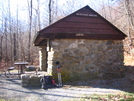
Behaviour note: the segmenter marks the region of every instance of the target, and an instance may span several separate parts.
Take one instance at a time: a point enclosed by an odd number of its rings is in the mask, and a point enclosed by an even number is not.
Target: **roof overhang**
[[[83,33],[46,33],[40,36],[38,36],[38,39],[37,37],[34,43],[35,46],[39,46],[46,45],[46,40],[49,39],[84,39],[99,40],[121,40],[125,38],[126,36],[119,35],[107,34],[108,35],[104,34],[93,34],[89,33],[91,34]]]
[[[73,13],[54,23],[39,31],[35,38],[34,43],[35,46],[46,45],[46,40],[49,39],[85,39],[102,40],[122,40],[126,38],[124,37],[127,37],[124,33],[108,21],[95,11],[88,6],[86,6]]]

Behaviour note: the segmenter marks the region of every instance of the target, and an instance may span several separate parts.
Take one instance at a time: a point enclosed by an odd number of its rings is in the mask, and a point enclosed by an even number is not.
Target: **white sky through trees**
[[[9,4],[8,2],[10,1],[10,9],[11,15],[12,17],[16,17],[17,11],[17,7],[18,9],[18,16],[19,20],[26,21],[27,21],[28,17],[28,6],[27,2],[29,1],[30,3],[30,0],[4,0],[0,0],[0,20],[3,15],[3,10],[4,12],[4,18],[7,14],[8,17],[9,12],[8,14],[9,10],[8,12],[9,8]],[[87,5],[88,5],[92,8],[97,11],[102,5],[102,3],[106,2],[108,0],[53,0],[59,2],[57,3],[58,7],[58,12],[59,14],[61,9],[62,10],[61,14],[60,14],[61,16],[64,10],[67,11],[69,11],[66,13],[70,14],[75,11]],[[44,18],[44,14],[47,18],[48,15],[44,12],[47,12],[46,8],[47,10],[48,8],[48,0],[39,0],[40,2],[40,8],[41,18]],[[35,9],[34,7],[36,7],[37,1],[38,0],[33,0],[33,14],[33,16],[35,12],[34,9]],[[76,1],[77,2],[73,2],[76,4],[72,4],[72,1]],[[66,16],[66,14],[63,14],[64,15]],[[70,11],[72,11],[72,12],[68,12]]]

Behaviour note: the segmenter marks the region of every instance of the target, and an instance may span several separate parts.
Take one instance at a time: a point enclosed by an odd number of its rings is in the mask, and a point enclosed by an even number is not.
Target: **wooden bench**
[[[7,76],[7,72],[11,75],[13,75],[9,72],[15,69],[15,67],[11,67],[5,70],[5,75],[8,79],[9,77]]]

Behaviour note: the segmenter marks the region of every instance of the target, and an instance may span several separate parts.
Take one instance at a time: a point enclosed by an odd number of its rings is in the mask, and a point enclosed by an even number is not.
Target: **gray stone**
[[[106,45],[107,43],[107,45],[111,45],[115,42],[111,41],[107,41]]]
[[[55,40],[50,40],[51,42],[51,51],[48,52],[48,66],[47,70],[48,74],[55,74],[56,72],[56,67],[55,62],[58,61],[60,62],[62,72],[65,73],[67,72],[68,73],[71,75],[78,74],[82,76],[83,74],[84,76],[87,71],[90,71],[94,73],[99,75],[103,74],[101,70],[103,70],[103,68],[112,68],[118,64],[118,66],[122,66],[123,64],[124,57],[123,54],[123,42],[120,40],[96,40],[78,39],[53,39]],[[42,60],[43,63],[47,62],[45,61],[47,60]],[[44,58],[46,58],[45,55]],[[100,70],[101,72],[101,73],[99,72]],[[44,50],[43,52],[45,52]]]

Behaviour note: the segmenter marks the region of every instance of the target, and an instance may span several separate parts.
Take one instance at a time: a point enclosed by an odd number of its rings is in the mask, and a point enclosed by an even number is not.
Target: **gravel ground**
[[[15,75],[11,75],[10,77],[12,78],[7,78],[2,74],[0,74],[0,100],[1,101],[1,99],[5,99],[7,101],[77,101],[75,100],[79,101],[81,99],[86,99],[86,97],[91,95],[94,94],[114,94],[123,92],[121,90],[113,89],[99,88],[95,87],[91,87],[83,88],[85,87],[81,88],[73,86],[66,85],[65,87],[61,88],[54,88],[46,90],[42,89],[39,87],[26,87],[28,88],[21,87],[21,80]]]

